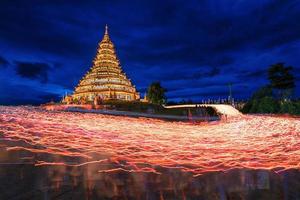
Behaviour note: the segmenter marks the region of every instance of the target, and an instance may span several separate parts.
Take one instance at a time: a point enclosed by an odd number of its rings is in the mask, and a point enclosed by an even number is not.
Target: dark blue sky
[[[233,96],[237,98],[247,98],[260,86],[267,83],[266,70],[269,65],[279,62],[294,66],[294,72],[297,82],[296,96],[300,95],[300,0],[262,0],[258,1],[246,0],[157,1],[153,0],[145,1],[85,1],[67,0],[63,1],[53,0],[28,0],[24,1],[2,0],[0,4],[0,104],[16,104],[39,103],[55,99],[66,92],[71,92],[85,72],[91,67],[92,60],[95,55],[98,43],[102,39],[105,23],[109,25],[110,35],[116,47],[123,69],[143,96],[148,85],[154,81],[161,81],[162,85],[168,89],[167,97],[172,100],[228,97],[228,82],[233,83]]]

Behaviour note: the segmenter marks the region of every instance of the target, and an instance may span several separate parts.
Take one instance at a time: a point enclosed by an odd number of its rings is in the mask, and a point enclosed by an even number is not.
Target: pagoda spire
[[[105,31],[102,41],[104,42],[107,41],[105,42],[110,41],[110,39],[108,31],[108,26],[106,23],[105,27]]]
[[[109,35],[108,34],[108,25],[106,23],[105,28],[105,34]]]
[[[103,38],[101,42],[99,43],[96,55],[94,59],[92,67],[90,69],[78,84],[74,91],[73,98],[77,99],[88,98],[92,101],[96,97],[100,97],[103,99],[116,99],[129,101],[136,100],[140,98],[139,94],[136,90],[135,86],[131,82],[131,81],[122,70],[120,63],[115,51],[114,45],[110,39],[108,31],[108,27],[106,24]]]

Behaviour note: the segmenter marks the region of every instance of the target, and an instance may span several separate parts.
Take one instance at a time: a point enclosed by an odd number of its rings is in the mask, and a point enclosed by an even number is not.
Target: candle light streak
[[[10,152],[26,152],[25,161],[32,157],[32,161],[38,167],[50,165],[61,165],[77,167],[94,164],[99,166],[98,173],[110,173],[116,171],[161,173],[161,168],[176,168],[185,172],[190,172],[197,176],[207,172],[220,171],[227,171],[234,168],[272,169],[279,172],[292,168],[300,169],[300,118],[281,116],[264,116],[248,115],[230,119],[225,122],[201,123],[168,122],[154,119],[113,116],[89,113],[80,113],[48,111],[32,107],[1,107],[0,109],[0,127],[1,145],[5,143],[6,150]]]

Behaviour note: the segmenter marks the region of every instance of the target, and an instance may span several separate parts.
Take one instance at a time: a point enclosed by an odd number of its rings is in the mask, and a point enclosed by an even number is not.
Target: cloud
[[[167,70],[165,65],[165,70],[159,73],[159,69],[149,70],[148,78],[153,79],[151,80],[165,81],[169,81],[190,80],[196,80],[198,79],[210,77],[210,78],[220,74],[220,69],[216,67],[205,66],[201,66],[192,68],[188,68],[183,65],[184,66],[177,67],[177,68],[170,66],[168,66],[168,70]]]
[[[9,105],[28,104],[37,105],[48,102],[52,100],[59,100],[66,92],[70,92],[65,88],[58,85],[42,82],[36,79],[30,79],[22,77],[16,74],[14,70],[6,67],[6,73],[0,73],[0,81],[1,79],[0,89],[1,93],[0,98],[0,105]]]
[[[16,73],[20,76],[26,78],[39,80],[43,82],[47,82],[48,78],[48,71],[50,68],[50,66],[46,63],[38,63],[32,62],[34,63],[29,62],[25,62],[17,61],[16,64]]]
[[[190,95],[195,99],[199,95],[214,96],[226,94],[227,88],[222,86],[229,82],[243,85],[243,89],[234,95],[244,97],[250,94],[266,80],[266,70],[268,66],[279,61],[295,66],[295,71],[299,70],[300,59],[299,55],[300,27],[298,23],[300,16],[300,3],[296,0],[285,1],[279,0],[268,0],[254,1],[216,0],[190,1],[183,4],[181,1],[163,1],[149,0],[141,1],[135,0],[130,3],[123,1],[65,1],[61,2],[47,0],[39,2],[29,0],[25,2],[18,0],[18,7],[13,1],[6,1],[1,4],[0,11],[0,51],[6,53],[0,59],[0,72],[6,74],[9,68],[4,66],[11,66],[17,75],[15,79],[22,78],[36,81],[37,85],[44,83],[55,84],[71,90],[90,67],[96,52],[98,42],[102,37],[104,25],[108,24],[111,37],[114,43],[124,71],[136,86],[143,92],[152,81],[160,80],[167,88],[169,96],[178,98]],[[220,85],[220,89],[212,91],[210,87]],[[42,95],[40,90],[37,90],[35,96]],[[184,93],[179,92],[185,89],[191,89]]]
[[[257,69],[259,70],[252,71],[248,72],[250,71],[244,71],[238,74],[238,76],[244,79],[249,79],[247,80],[251,79],[266,78],[267,76],[267,70],[265,69]]]
[[[9,63],[4,57],[0,56],[0,67],[6,67]]]

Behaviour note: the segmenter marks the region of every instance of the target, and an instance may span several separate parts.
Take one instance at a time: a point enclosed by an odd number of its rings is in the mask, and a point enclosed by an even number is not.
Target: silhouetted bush
[[[274,113],[274,114],[278,113],[285,114],[300,115],[300,100],[296,101],[288,100],[281,101],[280,99],[276,99],[269,94],[273,94],[272,93],[267,87],[263,87],[253,94],[251,98],[244,106],[241,111],[244,113]]]
[[[279,113],[287,114],[300,115],[300,102],[299,102],[286,101],[281,103]]]
[[[273,98],[268,96],[266,97],[264,97],[258,101],[257,109],[257,113],[277,113],[279,109],[279,105],[277,101]]]
[[[263,87],[262,87],[255,92],[247,103],[246,103],[241,111],[244,113],[273,113],[278,111],[278,106],[279,106],[276,102],[276,101],[272,96],[273,93],[271,88],[269,86],[265,86]]]

